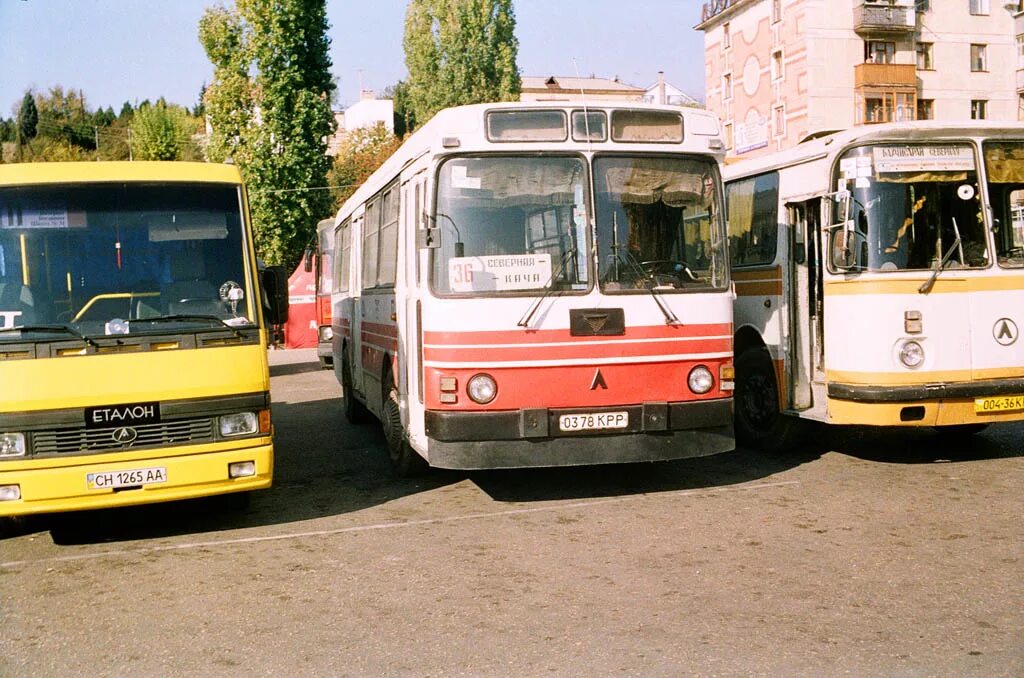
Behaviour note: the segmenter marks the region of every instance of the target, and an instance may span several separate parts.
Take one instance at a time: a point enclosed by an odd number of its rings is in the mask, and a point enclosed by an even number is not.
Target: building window
[[[730,150],[733,148],[733,124],[730,122],[728,122],[723,125],[724,131],[724,140],[726,148]]]
[[[930,0],[916,0],[915,5],[916,11],[921,12],[926,12],[930,10]]]
[[[725,73],[722,77],[722,83],[723,99],[728,100],[732,99],[733,93],[733,87],[731,73]]]
[[[933,43],[927,42],[919,42],[917,45],[917,70],[934,70],[933,59]]]
[[[865,62],[869,63],[890,64],[894,63],[895,51],[895,43],[890,41],[865,41]]]
[[[989,0],[970,0],[969,4],[970,8],[970,13],[973,15],[988,15],[990,12],[990,5]]]
[[[781,0],[771,0],[772,4],[772,22],[778,22],[782,20],[782,9]]]
[[[988,70],[987,65],[987,45],[981,44],[971,44],[970,49],[971,67],[971,71],[976,72],[983,72]]]
[[[919,99],[917,102],[917,120],[930,120],[934,119],[934,100],[930,99]]]
[[[987,100],[971,100],[971,119],[978,120],[982,120],[987,119]]]
[[[773,81],[782,79],[784,74],[783,69],[783,56],[781,50],[777,50],[772,53],[771,70],[771,76]]]
[[[1024,94],[1018,94],[1018,120],[1024,120]]]
[[[1024,34],[1020,34],[1016,36],[1017,58],[1017,70],[1024,70]]]
[[[783,137],[786,133],[786,128],[785,109],[784,105],[774,106],[773,113],[774,137]]]
[[[727,22],[723,24],[723,49],[727,49],[731,47],[731,43],[730,24]]]
[[[916,93],[908,91],[903,92],[875,90],[856,94],[855,124],[868,124],[907,121],[915,119],[916,109]]]

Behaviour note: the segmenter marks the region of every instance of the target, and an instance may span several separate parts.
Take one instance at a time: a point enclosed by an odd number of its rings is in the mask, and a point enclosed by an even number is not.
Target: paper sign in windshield
[[[877,173],[896,173],[929,171],[933,172],[975,170],[974,154],[968,146],[922,145],[876,147],[872,150]]]
[[[48,208],[36,209],[17,206],[0,204],[0,228],[15,229],[41,229],[81,227],[85,225],[85,213],[69,212],[60,208]]]
[[[503,255],[451,258],[448,263],[449,286],[453,292],[473,292],[536,289],[545,287],[551,279],[551,259],[548,253],[523,255]]]

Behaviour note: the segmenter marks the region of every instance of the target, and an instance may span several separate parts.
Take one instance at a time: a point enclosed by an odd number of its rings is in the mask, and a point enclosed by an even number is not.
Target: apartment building
[[[999,0],[712,0],[704,4],[698,29],[705,33],[706,106],[722,117],[730,156],[743,158],[791,147],[808,137],[857,125],[917,119],[970,119],[1019,120],[1024,83],[1017,70],[1024,69],[1024,36],[1017,37],[1022,3]]]

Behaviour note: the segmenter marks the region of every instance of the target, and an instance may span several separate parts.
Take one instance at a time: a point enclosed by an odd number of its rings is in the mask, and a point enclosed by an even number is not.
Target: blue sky
[[[203,83],[210,81],[212,69],[197,39],[197,23],[205,8],[216,4],[234,5],[230,0],[0,0],[0,116],[11,117],[27,89],[45,90],[54,85],[83,90],[90,108],[112,106],[117,113],[124,101],[137,102],[162,96],[173,103],[194,106]],[[520,71],[525,75],[575,75],[619,76],[625,82],[644,87],[656,81],[658,69],[665,71],[667,80],[699,99],[703,98],[703,34],[691,28],[699,21],[702,0],[515,0]],[[328,0],[333,73],[339,85],[338,104],[356,101],[360,75],[365,87],[379,91],[406,76],[401,45],[405,0]]]

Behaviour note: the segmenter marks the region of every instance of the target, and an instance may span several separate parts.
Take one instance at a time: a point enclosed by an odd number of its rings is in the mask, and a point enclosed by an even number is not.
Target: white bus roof
[[[960,122],[938,121],[930,120],[860,126],[806,141],[791,149],[746,160],[728,162],[722,172],[726,181],[802,164],[824,158],[833,157],[853,144],[873,143],[952,140],[976,137],[1024,139],[1024,124],[1005,121],[972,120]]]
[[[541,151],[610,151],[698,153],[710,155],[720,160],[724,151],[718,117],[713,113],[704,109],[630,102],[502,102],[470,105],[443,109],[406,139],[399,149],[343,204],[336,218],[336,223],[347,217],[401,172],[403,168],[425,154],[434,155],[488,151],[493,152],[526,153]],[[487,138],[485,116],[490,111],[547,111],[551,110],[570,112],[581,111],[597,112],[626,111],[664,111],[680,115],[683,120],[682,142],[613,142],[609,133],[604,141],[573,141],[570,119],[565,141],[492,141]]]

